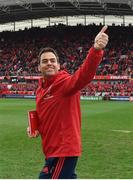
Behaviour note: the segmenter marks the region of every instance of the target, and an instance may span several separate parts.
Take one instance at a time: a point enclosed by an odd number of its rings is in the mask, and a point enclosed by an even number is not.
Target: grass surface
[[[104,179],[108,178],[118,178],[116,179],[125,178],[123,179],[132,178],[133,180],[133,104],[129,102],[121,102],[85,101],[81,101],[82,113],[82,145],[83,150],[82,155],[79,159],[77,169],[78,178],[92,178],[90,179],[100,178]],[[6,178],[19,179],[33,178],[38,178],[39,171],[40,171],[43,165],[44,158],[41,149],[41,145],[40,138],[34,139],[28,139],[26,134],[27,122],[27,110],[33,109],[35,108],[35,104],[34,100],[17,99],[0,99],[0,178],[2,179]],[[116,130],[125,130],[123,131],[114,131]]]

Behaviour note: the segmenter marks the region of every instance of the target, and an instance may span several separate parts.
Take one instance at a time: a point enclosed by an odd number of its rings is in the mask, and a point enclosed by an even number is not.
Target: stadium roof
[[[133,0],[113,0],[115,1],[109,0],[58,0],[0,0],[0,24],[11,22],[19,21],[23,20],[34,19],[49,17],[67,16],[82,15],[118,15],[122,16],[127,15],[133,15]]]

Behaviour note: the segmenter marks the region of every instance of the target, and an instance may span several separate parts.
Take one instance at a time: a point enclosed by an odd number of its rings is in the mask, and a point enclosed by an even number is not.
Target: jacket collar
[[[42,76],[39,80],[39,86],[44,87],[42,88],[46,88],[52,84],[55,80],[59,74],[60,72],[57,73],[57,74],[49,78],[43,77]]]
[[[69,73],[63,70],[60,71],[55,75],[50,78],[41,77],[39,80],[39,86],[44,87],[42,88],[46,88],[49,87],[53,82],[54,84],[54,81],[58,79],[59,80],[66,77],[70,75]]]

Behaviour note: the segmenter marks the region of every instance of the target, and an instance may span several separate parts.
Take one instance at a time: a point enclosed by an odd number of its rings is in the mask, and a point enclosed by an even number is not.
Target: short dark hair
[[[54,48],[48,47],[46,47],[42,49],[41,50],[38,56],[39,64],[40,62],[40,58],[42,54],[47,52],[51,52],[56,56],[58,64],[59,62],[59,57],[56,51],[57,50],[52,49]]]

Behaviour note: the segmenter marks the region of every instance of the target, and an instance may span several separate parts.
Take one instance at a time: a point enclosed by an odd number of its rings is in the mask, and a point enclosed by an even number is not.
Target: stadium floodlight
[[[50,8],[55,9],[55,2],[52,0],[42,0],[42,1],[46,6]]]
[[[80,9],[80,4],[79,0],[69,0],[69,1],[72,5],[78,9]]]
[[[16,0],[16,4],[22,7],[27,10],[31,11],[32,10],[32,6],[29,0]]]

